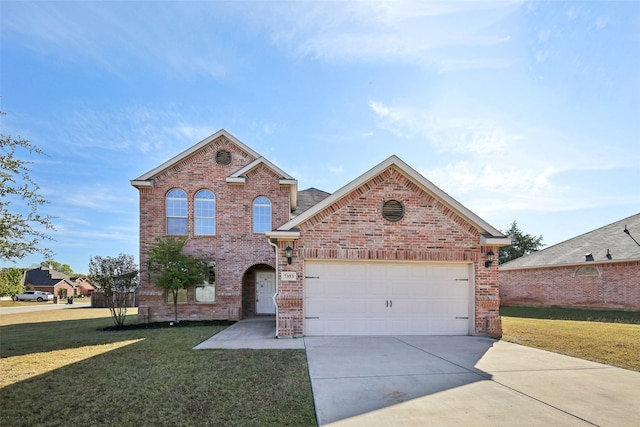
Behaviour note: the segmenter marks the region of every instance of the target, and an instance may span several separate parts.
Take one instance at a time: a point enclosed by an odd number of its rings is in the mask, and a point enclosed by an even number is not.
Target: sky
[[[394,154],[493,226],[505,232],[515,220],[524,233],[543,237],[544,245],[552,245],[640,212],[640,1],[292,1],[77,1],[1,1],[0,105],[2,134],[25,138],[48,154],[22,157],[33,161],[31,176],[49,202],[38,211],[54,217],[51,247],[56,261],[71,266],[75,273],[87,273],[91,256],[115,256],[122,252],[138,256],[138,192],[129,182],[223,128],[298,180],[299,189],[314,187],[332,193]],[[13,262],[0,259],[0,267],[28,267],[45,260],[38,254]]]

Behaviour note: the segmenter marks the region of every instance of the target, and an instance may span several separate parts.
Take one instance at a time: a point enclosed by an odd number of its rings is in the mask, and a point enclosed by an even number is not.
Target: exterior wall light
[[[486,253],[485,269],[492,265],[494,258],[494,252],[490,250],[490,251]]]
[[[287,263],[290,265],[292,263],[292,259],[293,249],[289,246],[287,246],[285,250],[287,261]]]

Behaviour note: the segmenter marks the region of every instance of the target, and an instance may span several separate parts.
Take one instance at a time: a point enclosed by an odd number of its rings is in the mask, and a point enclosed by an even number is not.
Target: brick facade
[[[466,262],[474,264],[475,298],[475,334],[497,336],[501,335],[501,324],[499,314],[498,270],[496,263],[485,269],[485,253],[492,249],[497,252],[496,248],[481,246],[477,228],[420,188],[398,169],[389,168],[360,186],[349,194],[300,225],[300,237],[296,240],[279,239],[279,269],[297,272],[298,281],[280,282],[278,298],[280,335],[303,335],[303,302],[304,260],[312,259],[455,262]],[[381,216],[381,204],[388,199],[402,200],[405,205],[406,216],[399,222],[387,222]],[[292,264],[288,266],[284,251],[288,245],[294,249]]]
[[[629,261],[627,262],[585,263],[577,265],[559,266],[503,270],[499,271],[500,287],[500,297],[504,305],[541,306],[551,306],[640,310],[640,261]]]
[[[225,319],[236,320],[256,314],[256,272],[261,271],[285,271],[297,273],[297,281],[282,281],[276,278],[278,287],[276,299],[278,336],[303,335],[304,261],[313,259],[445,262],[466,263],[471,267],[475,298],[471,299],[475,311],[470,330],[477,335],[499,336],[501,332],[497,262],[485,268],[485,255],[490,251],[497,253],[504,236],[434,186],[394,156],[370,171],[367,179],[357,180],[327,200],[326,204],[318,204],[296,218],[301,221],[292,234],[278,230],[292,223],[291,215],[297,182],[224,131],[220,131],[163,165],[131,182],[140,190],[140,249],[141,283],[139,294],[139,322],[173,320],[173,303],[167,301],[164,291],[149,281],[145,268],[147,248],[158,238],[166,235],[165,195],[176,187],[186,192],[188,204],[187,238],[186,251],[202,259],[216,261],[215,303],[196,302],[194,286],[187,290],[187,301],[179,304],[178,319]],[[199,236],[194,234],[194,195],[203,188],[214,192],[216,207],[216,236]],[[271,200],[273,237],[270,233],[252,233],[252,203],[259,195]],[[402,200],[405,207],[404,217],[395,223],[381,217],[381,204],[388,199]],[[222,150],[231,151],[231,162],[227,165],[216,162],[216,153]],[[292,264],[288,264],[285,251],[288,245],[294,249]]]
[[[290,186],[280,184],[279,177],[274,171],[262,164],[247,172],[245,184],[225,182],[228,176],[257,159],[225,137],[221,136],[191,155],[153,177],[153,186],[139,188],[140,204],[140,250],[141,284],[139,292],[140,320],[148,322],[173,319],[173,303],[167,302],[165,292],[149,281],[146,272],[146,249],[157,237],[166,236],[165,198],[170,189],[179,188],[186,192],[188,207],[188,238],[185,251],[203,259],[216,261],[216,294],[214,303],[195,302],[195,287],[188,288],[187,303],[178,303],[178,318],[184,320],[226,319],[237,320],[256,309],[251,292],[255,293],[255,272],[259,270],[273,270],[275,266],[275,255],[264,234],[252,232],[252,208],[255,197],[264,196],[271,200],[272,226],[276,227],[290,219]],[[207,189],[214,193],[216,205],[216,229],[215,236],[194,235],[194,197],[197,191]],[[231,151],[231,162],[227,165],[218,164],[214,158],[219,150]],[[243,303],[243,283],[246,288]]]

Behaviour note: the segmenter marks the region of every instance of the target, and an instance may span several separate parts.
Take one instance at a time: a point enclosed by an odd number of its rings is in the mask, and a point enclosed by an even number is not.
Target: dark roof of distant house
[[[302,213],[315,205],[323,200],[332,194],[312,187],[308,189],[304,190],[298,192],[298,198],[297,209],[293,213],[294,217]]]
[[[500,270],[547,267],[548,266],[582,264],[590,262],[613,262],[627,260],[640,260],[640,213],[602,227],[541,250],[500,265]],[[587,254],[591,254],[593,261],[586,261]],[[629,235],[624,232],[625,228],[629,231]],[[612,259],[606,256],[608,252]]]
[[[31,270],[29,270],[25,273],[24,284],[26,285],[28,284],[34,286],[53,286],[63,280],[68,282],[70,285],[72,281],[69,276],[52,269],[45,267],[39,267]]]

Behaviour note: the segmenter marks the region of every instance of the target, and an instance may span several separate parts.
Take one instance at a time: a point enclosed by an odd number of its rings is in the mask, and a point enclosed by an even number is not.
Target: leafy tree
[[[536,251],[545,245],[542,244],[543,236],[533,236],[522,232],[518,227],[516,221],[514,221],[509,229],[504,233],[506,236],[511,238],[512,245],[500,248],[499,255],[499,264],[501,264],[531,253]]]
[[[177,324],[178,316],[177,303],[179,291],[187,288],[193,285],[203,282],[204,276],[203,262],[197,258],[182,251],[186,242],[186,238],[182,237],[178,238],[170,236],[165,238],[157,237],[155,243],[148,247],[147,256],[147,270],[150,281],[154,282],[156,286],[160,287],[171,293],[173,298],[174,312],[174,319]]]
[[[11,296],[18,295],[24,292],[24,287],[22,283],[23,272],[19,269],[15,268],[7,268],[0,271],[0,296]]]
[[[101,293],[105,295],[107,305],[110,310],[112,318],[117,326],[123,326],[125,321],[127,309],[127,298],[129,294],[135,291],[139,284],[138,275],[138,266],[135,264],[133,255],[121,254],[116,257],[107,257],[95,256],[90,259],[89,268],[89,280],[97,289]]]
[[[40,263],[41,268],[42,267],[47,267],[51,266],[52,269],[58,272],[65,274],[69,276],[73,276],[74,274],[72,268],[67,264],[62,264],[54,260],[48,260]]]
[[[50,216],[44,216],[38,213],[38,208],[48,202],[39,194],[40,187],[31,179],[29,165],[34,162],[17,158],[19,148],[30,154],[41,155],[45,153],[27,140],[19,138],[15,139],[8,135],[0,134],[0,259],[14,260],[21,259],[30,254],[41,251],[46,257],[51,257],[51,249],[39,247],[42,240],[53,240],[45,231],[54,229]],[[19,206],[27,207],[27,214],[13,208],[12,202],[18,202]]]

